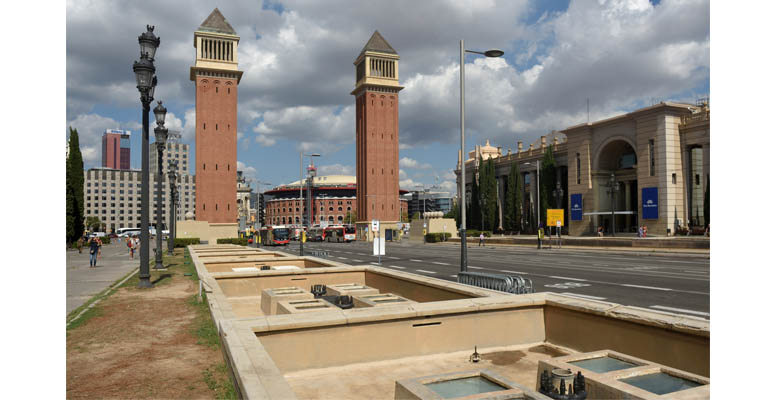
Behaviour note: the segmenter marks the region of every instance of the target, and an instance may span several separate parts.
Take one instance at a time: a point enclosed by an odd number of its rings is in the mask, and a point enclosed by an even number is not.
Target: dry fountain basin
[[[351,266],[330,261],[326,267],[279,271],[211,271],[206,259],[196,253],[206,245],[189,246],[190,253],[206,292],[207,301],[223,342],[223,351],[232,370],[239,395],[245,398],[312,398],[347,399],[396,398],[397,382],[449,373],[475,374],[483,370],[536,394],[541,365],[552,365],[583,372],[587,384],[592,373],[587,367],[567,363],[587,359],[586,354],[596,352],[637,366],[606,373],[661,372],[702,384],[697,387],[666,394],[667,398],[686,398],[697,389],[699,398],[708,397],[710,328],[708,320],[550,293],[513,295],[385,268],[370,266]],[[343,309],[335,307],[304,308],[305,312],[279,315],[267,314],[261,308],[265,289],[296,288],[309,292],[313,284],[330,286],[336,284],[358,284],[407,300],[394,305]],[[645,383],[620,381],[630,376],[624,375],[615,382],[623,385],[623,393],[653,393],[633,385]],[[482,359],[477,364],[468,360],[476,345]],[[482,393],[471,398],[488,398]],[[318,260],[311,257],[299,257],[306,260]]]

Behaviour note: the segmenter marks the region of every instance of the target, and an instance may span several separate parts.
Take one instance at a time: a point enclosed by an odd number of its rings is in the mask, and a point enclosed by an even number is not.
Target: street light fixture
[[[169,170],[168,174],[170,190],[170,196],[171,204],[169,239],[168,250],[169,254],[173,253],[175,246],[174,242],[175,238],[176,214],[176,205],[178,194],[176,183],[178,166],[178,160],[169,160]]]
[[[134,62],[133,67],[142,105],[142,154],[141,200],[142,210],[140,221],[140,236],[141,244],[140,249],[139,288],[152,288],[153,286],[150,281],[149,262],[149,187],[149,112],[157,81],[155,74],[154,59],[155,53],[160,43],[160,39],[153,34],[154,26],[147,25],[147,31],[138,37],[140,48],[140,60]]]
[[[300,154],[300,207],[304,207],[304,203],[302,189],[303,186],[302,181],[302,177],[304,176],[303,167],[303,161],[305,157],[311,158],[311,164],[312,162],[312,157],[320,157],[321,155],[317,153],[313,153],[309,155],[305,155],[302,151]],[[302,213],[300,213],[300,218],[301,222],[300,226],[302,230],[300,240],[300,256],[304,256],[304,239],[306,236],[304,229],[304,218],[302,217]],[[309,226],[312,222],[309,220],[310,210],[310,204],[307,208],[308,224]],[[308,181],[308,202],[310,203],[309,183]]]
[[[256,219],[257,219],[256,223],[257,227],[257,235],[260,235],[260,237],[257,241],[257,247],[261,247],[261,235],[260,231],[262,226],[260,217],[261,213],[261,208],[265,205],[261,205],[259,185],[261,184],[268,185],[272,185],[272,183],[255,180],[256,185],[256,189],[257,207],[256,206],[257,214]]]
[[[536,195],[537,201],[537,207],[536,211],[537,217],[537,227],[539,230],[541,221],[540,220],[540,175],[539,171],[540,165],[540,161],[539,158],[536,162],[536,173],[537,185],[536,189],[537,191]],[[525,162],[524,165],[532,165],[532,162]]]
[[[155,265],[154,269],[164,269],[162,261],[162,238],[163,216],[163,204],[162,200],[163,178],[162,158],[168,136],[168,130],[164,125],[167,109],[162,105],[162,101],[158,101],[158,104],[153,111],[156,117],[157,126],[154,130],[156,139],[157,157],[156,190],[157,190],[156,199],[156,244]]]
[[[462,205],[461,210],[461,226],[460,230],[461,242],[461,249],[460,272],[467,272],[467,245],[466,234],[465,175],[465,164],[464,160],[465,154],[465,76],[464,71],[465,57],[465,53],[481,54],[487,57],[499,57],[503,55],[503,51],[496,49],[491,49],[484,52],[480,52],[471,50],[466,50],[464,44],[464,40],[460,39],[460,46],[461,60],[460,65],[460,83],[461,105],[460,109],[461,121],[461,195],[461,201]]]
[[[612,236],[615,236],[615,195],[619,190],[619,183],[616,179],[614,170],[613,172],[611,172],[609,180],[605,186],[607,187],[607,192],[611,197],[611,232]]]

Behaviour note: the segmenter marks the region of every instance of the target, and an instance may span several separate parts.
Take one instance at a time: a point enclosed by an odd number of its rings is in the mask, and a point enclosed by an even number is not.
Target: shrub
[[[111,242],[110,237],[108,236],[104,236],[99,238],[101,240],[102,244],[110,244]]]
[[[491,233],[490,231],[486,231],[474,230],[468,229],[470,230],[466,230],[466,237],[468,238],[475,237],[479,237],[482,232],[483,232],[486,238],[487,238],[491,237]]]
[[[217,239],[217,244],[234,244],[238,245],[245,246],[248,244],[248,238],[219,238],[221,239]]]
[[[426,234],[426,242],[433,243],[438,242],[442,242],[447,241],[451,235],[452,234],[440,232],[442,233],[430,233]]]
[[[174,247],[177,248],[184,248],[189,245],[200,244],[200,238],[175,238],[174,243]]]

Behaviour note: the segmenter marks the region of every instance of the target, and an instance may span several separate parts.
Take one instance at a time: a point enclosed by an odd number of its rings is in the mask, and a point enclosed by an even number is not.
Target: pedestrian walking
[[[84,242],[83,237],[80,237],[77,241],[77,247],[79,254],[82,254],[82,250]]]
[[[99,243],[98,238],[94,237],[89,240],[90,265],[91,268],[96,267],[98,252],[99,254]]]
[[[538,249],[541,249],[542,247],[542,243],[544,239],[544,234],[545,234],[542,222],[541,222],[538,229]]]
[[[134,248],[133,241],[131,238],[127,238],[126,242],[129,250],[130,255],[130,259],[134,259]]]
[[[648,237],[647,236],[647,228],[645,224],[642,229],[642,233],[644,238]]]
[[[482,232],[479,237],[479,247],[483,246],[485,247],[484,239],[485,239],[484,233]]]

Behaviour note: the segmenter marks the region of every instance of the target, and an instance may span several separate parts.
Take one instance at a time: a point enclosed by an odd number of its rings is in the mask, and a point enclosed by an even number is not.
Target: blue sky
[[[540,136],[586,120],[586,99],[590,99],[591,120],[609,117],[664,100],[693,101],[710,93],[710,52],[709,3],[635,0],[565,1],[427,1],[357,2],[334,0],[324,2],[266,1],[256,8],[251,1],[234,1],[219,5],[201,0],[154,3],[108,1],[96,3],[76,1],[67,2],[67,125],[79,129],[86,168],[100,165],[100,135],[106,128],[132,129],[132,168],[140,166],[140,108],[131,66],[138,53],[136,38],[149,22],[161,38],[156,63],[159,85],[155,95],[169,108],[168,127],[182,132],[182,141],[194,147],[194,85],[189,79],[189,67],[194,63],[193,32],[217,5],[240,36],[239,67],[244,73],[239,87],[238,160],[247,176],[277,185],[299,179],[299,151],[322,153],[316,161],[321,173],[353,174],[355,167],[354,97],[349,94],[354,85],[354,59],[374,31],[378,30],[400,54],[400,130],[401,188],[437,185],[454,194],[454,174],[459,146],[459,40],[464,38],[467,49],[501,48],[506,54],[500,59],[466,56],[466,152],[489,139],[491,145],[515,149],[516,142],[537,143]]]

